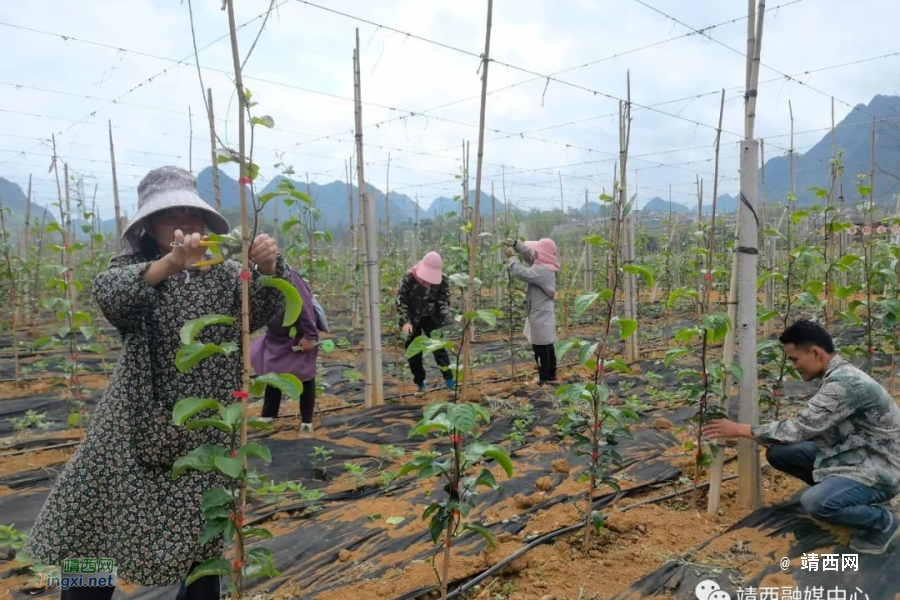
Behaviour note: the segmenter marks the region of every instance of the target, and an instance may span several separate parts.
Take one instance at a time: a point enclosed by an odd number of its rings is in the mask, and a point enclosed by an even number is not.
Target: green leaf
[[[287,373],[267,373],[255,377],[251,385],[251,394],[256,397],[261,397],[264,393],[267,386],[275,387],[293,400],[298,402],[303,390],[303,384],[295,375]]]
[[[207,444],[204,444],[199,446],[186,455],[177,459],[173,465],[172,477],[176,478],[187,470],[195,470],[203,472],[208,472],[215,468],[214,460],[219,457],[223,457],[227,455],[227,450],[219,446]]]
[[[742,368],[739,363],[733,362],[730,364],[725,366],[725,370],[733,375],[735,380],[739,383],[743,378],[744,373]]]
[[[461,529],[475,532],[482,536],[493,549],[497,546],[493,536],[487,528],[480,523],[474,522],[466,522]]]
[[[270,448],[255,442],[249,442],[240,449],[239,450],[239,458],[242,453],[245,456],[254,456],[262,460],[267,463],[270,463],[272,459]]]
[[[859,256],[852,254],[847,254],[839,259],[836,264],[842,267],[848,268],[848,269],[863,261]]]
[[[588,294],[583,294],[576,297],[575,302],[576,315],[580,316],[599,298],[600,294],[598,293],[586,293]]]
[[[235,428],[240,422],[243,415],[243,402],[237,402],[226,407],[219,408],[219,411],[223,421]]]
[[[202,545],[205,545],[223,533],[230,522],[229,518],[217,518],[213,519],[210,519],[205,522],[200,534],[198,542]]]
[[[768,311],[761,313],[758,317],[758,322],[761,324],[779,316],[781,316],[777,310]]]
[[[612,320],[618,324],[620,332],[620,339],[624,340],[629,338],[636,333],[638,324],[636,320],[630,319],[623,319],[616,317]]]
[[[206,398],[198,398],[192,397],[182,399],[177,402],[173,408],[173,420],[176,425],[184,425],[186,421],[195,415],[205,410],[213,410],[218,411],[223,407],[217,400]]]
[[[266,540],[270,540],[274,539],[273,534],[268,530],[264,528],[245,528],[243,532],[245,537],[252,536],[259,537]]]
[[[483,451],[483,455],[492,459],[498,463],[504,470],[510,479],[513,475],[513,466],[511,460],[505,450],[501,447],[495,444],[491,444]]]
[[[251,124],[256,125],[260,125],[270,129],[274,127],[274,119],[270,116],[263,116],[259,117],[251,117]]]
[[[203,495],[201,506],[202,511],[206,512],[210,508],[223,506],[233,501],[233,496],[226,490],[219,488],[212,488],[205,491]]]
[[[706,337],[707,343],[715,343],[724,340],[730,330],[731,326],[730,320],[727,315],[721,314],[715,314],[711,315],[704,315],[702,318],[702,324],[706,331]]]
[[[405,520],[405,518],[404,517],[400,517],[394,516],[395,517],[390,517],[385,520],[386,523],[390,525],[398,525],[402,524]]]
[[[455,428],[464,433],[469,433],[474,430],[477,420],[476,413],[473,407],[468,404],[451,404],[447,411],[447,419]]]
[[[569,351],[573,348],[577,341],[571,340],[573,341],[566,341],[556,345],[555,350],[557,361],[561,361]]]
[[[186,579],[185,584],[190,585],[194,582],[203,577],[212,576],[228,576],[231,572],[231,563],[226,559],[221,557],[217,557],[205,561],[193,569]]]
[[[406,355],[407,359],[412,358],[425,351],[427,347],[429,347],[431,340],[428,336],[420,335],[412,341],[406,350]]]
[[[214,467],[227,476],[236,479],[240,477],[243,467],[243,459],[240,454],[233,458],[222,456],[215,457],[214,462]]]
[[[491,327],[495,327],[497,323],[497,318],[503,314],[501,311],[494,309],[478,309],[477,312],[478,318],[484,322]]]
[[[674,340],[682,343],[689,343],[695,337],[700,337],[703,333],[702,329],[697,327],[689,327],[691,328],[686,328],[679,331],[675,333]]]
[[[303,306],[303,302],[299,292],[295,286],[286,280],[275,277],[263,276],[259,278],[259,287],[279,289],[285,297],[285,309],[283,322],[283,326],[288,327],[294,324],[299,317]]]
[[[664,363],[666,367],[670,367],[673,362],[684,355],[689,354],[691,350],[688,348],[675,348],[667,351],[665,356]]]
[[[654,285],[654,277],[651,271],[644,267],[637,265],[626,265],[622,268],[624,272],[639,276],[644,279],[646,286],[651,287]]]
[[[496,480],[492,473],[487,469],[483,469],[477,478],[475,479],[474,484],[475,487],[481,486],[490,488],[491,489],[496,489],[498,485]]]
[[[688,288],[679,288],[672,291],[670,294],[666,304],[667,308],[673,308],[678,300],[682,298],[688,297],[699,303],[700,296],[699,292],[696,290]]]
[[[597,533],[601,531],[604,526],[605,522],[604,517],[602,513],[598,511],[591,511],[591,521],[594,528]]]
[[[211,356],[219,354],[230,354],[236,350],[236,344],[224,344],[220,346],[215,344],[205,344],[198,342],[194,342],[188,345],[183,346],[177,351],[175,362],[176,366],[182,374],[188,371],[201,361]]]
[[[798,224],[804,220],[805,218],[809,216],[810,212],[807,210],[798,210],[791,215],[791,219],[793,223]]]
[[[212,325],[230,325],[234,323],[236,319],[229,316],[212,314],[188,321],[182,327],[180,333],[180,337],[182,345],[190,345],[195,341],[197,334],[206,327]]]

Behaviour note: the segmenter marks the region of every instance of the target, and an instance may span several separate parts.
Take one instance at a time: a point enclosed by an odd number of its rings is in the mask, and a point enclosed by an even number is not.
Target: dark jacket
[[[439,327],[448,323],[451,319],[449,281],[444,275],[440,284],[426,287],[420,283],[411,272],[407,272],[402,279],[398,292],[397,304],[398,310],[398,322],[401,327],[406,323],[410,323],[415,327],[425,318],[431,319],[435,326]]]

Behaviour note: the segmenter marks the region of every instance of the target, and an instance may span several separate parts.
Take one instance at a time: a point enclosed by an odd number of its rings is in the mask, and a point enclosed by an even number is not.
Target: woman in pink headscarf
[[[508,265],[511,275],[527,283],[525,336],[532,345],[539,373],[538,384],[543,385],[556,381],[556,364],[555,349],[556,335],[555,302],[556,274],[560,268],[557,258],[557,247],[552,239],[544,238],[538,241],[521,242],[513,240],[507,240],[506,254],[508,258]],[[528,266],[521,264],[515,253],[521,254]]]
[[[410,345],[415,338],[423,335],[430,336],[433,330],[440,328],[451,320],[449,280],[442,272],[442,257],[433,251],[428,253],[408,272],[404,275],[399,288],[397,301],[399,325],[406,336],[406,348]],[[445,349],[434,351],[434,358],[443,375],[447,388],[452,389],[456,386],[450,366],[450,357]],[[420,353],[408,359],[409,365],[420,394],[424,393],[426,376],[422,354]]]

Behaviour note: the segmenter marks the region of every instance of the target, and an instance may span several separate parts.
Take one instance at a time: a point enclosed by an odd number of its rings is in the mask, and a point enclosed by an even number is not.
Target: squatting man
[[[772,467],[804,481],[811,486],[802,493],[800,500],[805,511],[815,518],[827,523],[852,528],[850,548],[861,554],[883,554],[900,531],[900,518],[890,507],[890,501],[900,490],[900,409],[884,388],[868,375],[836,354],[833,340],[821,325],[801,319],[788,327],[779,338],[786,355],[804,381],[822,379],[818,391],[794,418],[753,426],[724,419],[713,420],[702,429],[708,439],[750,438],[767,447],[766,457]]]

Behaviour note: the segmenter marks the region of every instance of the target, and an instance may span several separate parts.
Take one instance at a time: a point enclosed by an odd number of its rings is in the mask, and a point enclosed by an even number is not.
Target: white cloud
[[[700,97],[658,107],[667,115],[634,106],[630,169],[645,195],[665,194],[671,182],[676,198],[690,203],[697,172],[711,185],[713,127],[719,115],[717,89],[743,85],[744,57],[696,34],[636,52],[627,51],[690,32],[634,1],[495,2],[492,56],[499,61],[547,74],[622,54],[558,77],[599,94],[544,80],[508,87],[533,77],[495,62],[490,66],[487,116],[485,186],[494,179],[499,194],[501,165],[506,165],[507,190],[525,206],[558,205],[560,171],[568,203],[581,203],[585,185],[594,193],[610,183],[617,146],[616,100],[625,95],[625,72],[631,70],[633,102],[644,106],[679,98]],[[344,160],[353,154],[352,55],[355,28],[359,26],[362,57],[367,178],[384,188],[388,151],[392,155],[391,188],[429,199],[456,192],[462,139],[471,140],[472,173],[476,152],[480,83],[477,71],[484,40],[484,0],[449,2],[336,0],[322,5],[475,53],[473,57],[293,1],[285,2],[270,21],[247,68],[247,83],[260,101],[259,111],[276,119],[276,130],[258,132],[257,157],[267,177],[275,176],[275,149],[287,150],[286,160],[319,182],[343,178]],[[59,152],[77,172],[96,177],[100,205],[108,213],[112,200],[105,121],[113,119],[123,196],[133,203],[135,185],[146,170],[164,163],[188,165],[188,105],[193,109],[193,160],[195,171],[209,161],[208,132],[195,68],[0,25],[0,50],[8,59],[0,81],[104,99],[118,98],[159,71],[168,71],[124,96],[120,104],[3,85],[0,89],[0,175],[24,184],[33,172],[40,201],[50,202],[56,185],[46,171],[50,150],[38,141],[57,131]],[[789,82],[763,67],[759,97],[757,133],[767,138],[768,155],[776,155],[787,142],[789,99],[793,106],[797,132],[829,125],[831,93],[838,97],[837,119],[876,94],[898,94],[897,57],[805,75],[804,71],[898,51],[892,30],[900,18],[900,5],[889,0],[804,0],[767,14],[762,62],[809,85]],[[0,7],[1,21],[177,60],[192,53],[187,5],[161,0],[88,0],[78,4],[35,0]],[[226,38],[201,53],[204,70],[204,84],[213,88],[220,134],[236,141],[230,46]],[[740,17],[744,5],[710,0],[682,3],[647,1],[693,27],[707,27]],[[199,45],[204,45],[228,32],[219,0],[193,0]],[[736,191],[736,135],[724,134],[721,191]],[[726,92],[725,131],[742,133],[742,89]],[[711,30],[713,38],[744,52],[746,23],[741,20]],[[263,12],[268,2],[238,2],[236,19],[241,23]],[[258,29],[259,20],[239,32],[240,49],[246,53]],[[817,142],[821,132],[797,135],[800,150]],[[424,117],[397,118],[450,103]]]

